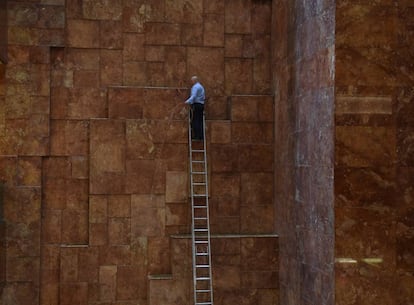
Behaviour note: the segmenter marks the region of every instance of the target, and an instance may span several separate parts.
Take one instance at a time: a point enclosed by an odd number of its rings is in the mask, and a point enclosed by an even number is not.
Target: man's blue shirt
[[[197,103],[204,104],[205,100],[205,91],[203,86],[198,82],[192,86],[191,92],[191,96],[187,99],[186,103],[189,104]]]

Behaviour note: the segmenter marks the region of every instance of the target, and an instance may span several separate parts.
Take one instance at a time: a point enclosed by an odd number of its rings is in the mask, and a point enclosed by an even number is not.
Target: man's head
[[[197,76],[192,76],[191,78],[191,82],[194,84],[198,82],[199,81]]]

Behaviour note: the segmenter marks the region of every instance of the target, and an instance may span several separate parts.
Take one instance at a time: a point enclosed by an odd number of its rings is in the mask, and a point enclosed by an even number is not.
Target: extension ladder
[[[191,137],[191,118],[189,115],[189,148],[190,170],[190,183],[192,214],[192,255],[194,295],[194,305],[213,305],[213,297],[210,238],[209,212],[208,195],[208,178],[207,165],[205,123],[205,116],[203,113],[203,134],[204,136],[202,141],[194,141]]]

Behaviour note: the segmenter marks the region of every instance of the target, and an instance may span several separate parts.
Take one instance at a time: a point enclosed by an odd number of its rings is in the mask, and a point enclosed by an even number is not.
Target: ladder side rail
[[[195,225],[195,219],[194,221],[195,215],[193,189],[193,176],[192,151],[191,118],[191,109],[190,107],[188,118],[188,128],[189,146],[189,150],[190,166],[189,170],[190,176],[190,188],[191,200],[192,222],[192,256],[193,278],[193,296],[195,304],[197,302],[196,281],[196,258],[195,235],[194,229]]]
[[[205,197],[207,209],[207,216],[206,214],[207,220],[207,232],[208,250],[209,272],[209,277],[210,301],[212,305],[213,305],[213,298],[212,275],[212,270],[211,247],[211,241],[210,226],[210,222],[209,195],[208,172],[207,158],[206,135],[206,129],[205,114],[203,111],[203,132],[204,138],[203,136],[204,160],[205,183],[205,192],[206,196]]]

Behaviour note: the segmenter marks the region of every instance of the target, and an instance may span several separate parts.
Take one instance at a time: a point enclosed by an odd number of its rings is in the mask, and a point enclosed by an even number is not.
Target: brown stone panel
[[[337,160],[338,166],[359,167],[373,166],[378,165],[390,165],[396,161],[396,141],[395,128],[381,127],[339,126],[336,129],[336,142],[335,146],[337,146],[335,159]]]
[[[125,193],[125,180],[126,178],[124,173],[110,172],[101,173],[91,174],[90,185],[90,194],[120,194]]]
[[[75,156],[71,157],[71,162],[72,178],[77,179],[85,179],[89,177],[89,173],[88,169],[89,169],[87,157],[79,156]]]
[[[220,290],[229,291],[241,288],[241,272],[238,266],[219,266],[214,268],[213,275],[213,287],[219,287]]]
[[[204,32],[203,41],[205,46],[209,46],[222,47],[224,46],[224,15],[219,15],[209,14],[204,16]]]
[[[80,283],[64,283],[60,285],[60,298],[61,305],[87,304],[88,304],[88,284],[83,282],[78,282]]]
[[[267,237],[265,238],[245,238],[241,239],[241,262],[242,264],[241,269],[247,271],[251,270],[258,271],[278,271],[278,243],[277,238],[273,237]]]
[[[42,214],[42,241],[45,243],[61,243],[61,232],[62,218],[61,220],[62,210],[49,210],[43,209]]]
[[[243,43],[243,35],[235,34],[226,34],[225,37],[225,57],[238,57],[236,58],[242,57]]]
[[[79,119],[102,118],[107,117],[107,112],[106,93],[104,89],[94,88],[76,88],[68,90],[69,94],[67,101],[67,105],[63,105],[66,109],[67,112],[64,114],[64,118]],[[56,105],[61,103],[61,101],[52,101],[52,108]],[[62,101],[65,102],[65,99]]]
[[[225,61],[225,72],[226,84],[225,88],[228,95],[235,94],[253,94],[253,60],[251,59],[227,58]]]
[[[132,253],[130,247],[131,246],[107,246],[109,247],[104,247],[100,248],[99,255],[99,263],[101,266],[110,265],[131,265]]]
[[[235,145],[221,145],[215,144],[210,146],[210,156],[211,160],[209,160],[210,165],[212,172],[234,172],[238,170],[238,147]]]
[[[165,47],[165,69],[164,69],[166,85],[171,86],[181,86],[182,82],[185,78],[186,74],[186,50],[184,47],[170,46]]]
[[[145,46],[144,48],[145,40],[145,34],[125,33],[123,36],[124,41],[123,46],[123,57],[124,61],[128,62],[129,61],[144,61],[145,59]]]
[[[123,67],[123,85],[130,86],[145,86],[147,82],[147,63],[143,61],[139,62],[135,61],[125,62],[124,60]]]
[[[108,225],[108,234],[109,244],[112,245],[128,245],[130,242],[131,229],[130,227],[131,223],[130,218],[109,218]]]
[[[99,22],[90,20],[82,20],[69,19],[67,22],[67,42],[70,47],[89,48],[99,48]]]
[[[15,282],[13,283],[8,283],[8,284],[3,291],[2,299],[3,303],[10,304],[16,304],[21,305],[28,304],[39,305],[38,301],[39,293],[37,284],[28,282]]]
[[[265,143],[269,144],[273,142],[273,123],[257,123],[237,122],[233,122],[231,127],[232,127],[231,133],[232,137],[232,143]]]
[[[228,120],[229,118],[228,98],[224,96],[207,96],[208,100],[205,106],[206,119],[209,120]]]
[[[188,164],[188,145],[182,144],[166,144],[168,143],[162,145],[161,154],[161,158],[165,164],[167,168],[165,169],[172,171],[186,171]]]
[[[107,223],[90,223],[89,226],[89,238],[88,242],[90,246],[103,246],[108,245],[108,227]]]
[[[184,118],[184,114],[182,112],[183,107],[184,109],[183,101],[178,91],[171,89],[162,89],[158,90],[150,89],[146,89],[144,92],[144,98],[145,102],[143,115],[145,119],[149,119],[166,120],[169,122],[173,120],[182,119]]]
[[[335,185],[336,207],[365,207],[367,208],[382,207],[385,209],[396,205],[395,199],[399,192],[398,187],[394,182],[396,178],[396,173],[394,169],[385,167],[376,169],[368,168],[335,168],[335,176],[339,178],[335,180]]]
[[[31,282],[38,285],[39,284],[40,262],[39,257],[22,257],[10,258],[10,256],[7,260],[7,276],[6,278],[8,282]]]
[[[155,180],[157,176],[155,171],[156,167],[156,162],[153,160],[127,160],[126,166],[127,168],[126,176],[125,189],[126,193],[131,194],[151,194],[155,183]]]
[[[165,198],[166,202],[186,202],[188,194],[188,172],[180,172],[166,171],[166,193]]]
[[[225,10],[225,6],[223,1],[219,0],[204,0],[203,6],[205,14],[206,13],[210,13],[223,14]]]
[[[148,274],[170,274],[171,272],[170,257],[171,253],[170,252],[170,248],[169,237],[152,237],[148,239]]]
[[[41,159],[38,157],[23,157],[18,159],[17,168],[17,184],[24,186],[41,186]]]
[[[108,216],[111,217],[130,217],[131,215],[131,196],[129,195],[110,195],[112,196],[108,196]]]
[[[40,223],[40,218],[38,221],[31,223],[27,224],[23,223],[19,223],[9,224],[6,229],[3,223],[3,230],[7,230],[7,257],[24,257],[31,256],[40,255],[40,238],[41,234]]]
[[[63,282],[74,282],[78,281],[78,249],[76,248],[70,248],[62,247],[61,249],[60,262],[60,280]]]
[[[78,70],[80,71],[74,71],[73,76],[74,86],[77,87],[99,87],[99,73],[96,71]]]
[[[119,118],[138,119],[142,117],[142,111],[144,100],[144,95],[142,89],[123,88],[110,88],[108,92],[109,118]]]
[[[110,20],[100,21],[100,47],[106,49],[122,49],[123,45],[123,40],[119,38],[122,37],[122,22],[120,21]]]
[[[62,55],[64,57],[67,69],[80,70],[80,69],[87,70],[99,70],[100,64],[100,49],[93,49],[71,48],[66,49],[66,54]]]
[[[147,69],[146,74],[147,72],[147,77],[148,85],[151,86],[157,87],[158,86],[164,86],[165,84],[165,80],[164,63],[160,62],[148,62],[146,67]]]
[[[147,283],[146,274],[139,267],[135,266],[119,266],[117,273],[117,281],[116,296],[117,300],[127,300],[146,299],[147,289]]]
[[[91,195],[89,198],[89,222],[92,223],[107,223],[108,213],[108,201],[107,196],[95,195]]]
[[[40,215],[41,196],[41,192],[40,188],[34,187],[18,187],[14,188],[7,188],[3,195],[4,200],[3,211],[4,219],[11,224],[14,223],[23,223],[29,225],[38,222]]]
[[[271,32],[271,21],[272,15],[271,17],[272,9],[272,2],[268,1],[263,1],[261,2],[255,2],[254,1],[252,10],[251,15],[252,28],[255,33],[263,33],[270,34]]]
[[[17,183],[17,163],[18,159],[15,157],[9,157],[1,156],[0,159],[0,168],[2,169],[0,172],[0,179],[4,181],[3,183],[8,186],[15,186]]]
[[[147,120],[130,120],[126,122],[126,157],[128,160],[141,159],[154,159],[159,152],[154,142],[154,140],[158,133],[154,132],[155,122]]]
[[[145,34],[145,43],[149,45],[180,45],[180,25],[173,23],[157,23],[149,22],[145,24],[146,31]]]
[[[251,1],[237,0],[233,0],[225,2],[225,29],[226,33],[231,33],[246,34],[251,33],[252,29],[251,24]]]
[[[77,210],[65,209],[62,213],[62,242],[69,244],[88,244],[88,211],[82,210]]]
[[[262,289],[277,288],[278,286],[278,276],[277,271],[272,272],[268,271],[261,271],[259,272],[242,272],[241,277],[241,286],[245,288],[255,288]]]
[[[199,46],[203,44],[203,27],[199,26],[183,26],[181,29],[181,43],[182,45],[193,46]]]
[[[165,223],[165,196],[137,195],[133,195],[131,203],[132,212],[131,219],[131,223],[132,239],[143,236],[163,236],[163,234]]]
[[[201,24],[203,19],[203,0],[197,0],[193,1],[189,0],[166,0],[165,11],[165,21],[168,22],[176,23],[197,24]]]
[[[188,78],[191,75],[198,75],[201,82],[205,87],[207,96],[214,95],[221,95],[224,90],[224,76],[223,72],[224,68],[224,53],[222,49],[216,48],[211,48],[189,47],[187,51],[187,68]],[[206,63],[210,63],[207,66]]]
[[[209,127],[209,131],[211,139],[211,143],[218,144],[227,144],[231,142],[231,125],[230,121],[211,121]]]
[[[258,171],[269,172],[273,171],[273,145],[239,145],[239,168],[241,168],[247,172]]]
[[[90,171],[91,193],[96,193],[105,192],[105,184],[110,182],[109,178],[118,179],[112,182],[113,186],[109,185],[112,191],[122,188],[123,182],[122,177],[125,170],[125,122],[113,120],[93,120],[90,124],[90,150],[91,158]]]
[[[214,172],[211,176],[211,196],[215,197],[216,196],[227,196],[235,198],[239,198],[240,194],[240,176],[237,174],[218,174],[220,173],[214,174]]]
[[[120,20],[122,16],[122,8],[123,0],[116,0],[109,2],[105,0],[84,0],[82,4],[83,17],[86,19],[109,20]]]
[[[117,85],[121,85],[123,77],[122,76],[122,69],[123,65],[122,58],[122,52],[119,50],[101,50],[101,59],[100,82],[101,86]]]
[[[117,282],[117,278],[118,266],[100,266],[99,271],[99,298],[101,302],[111,302],[115,301],[116,297]]]
[[[243,205],[261,205],[266,204],[273,205],[273,186],[274,184],[273,173],[241,173],[241,201]]]
[[[78,262],[78,278],[80,282],[98,283],[99,279],[99,247],[89,247],[87,248],[83,248],[79,249]]]
[[[146,45],[145,48],[145,61],[156,62],[164,62],[165,58],[165,46],[156,46]]]
[[[88,136],[89,126],[88,122],[84,121],[66,120],[52,120],[51,123],[50,138],[51,136],[51,155],[63,156],[72,155],[84,156],[88,154]]]
[[[274,207],[271,205],[267,205],[265,206],[250,206],[246,207],[242,206],[240,211],[241,219],[241,232],[244,233],[253,233],[251,232],[260,233],[269,233],[274,231]]]
[[[66,206],[66,179],[60,178],[48,177],[44,178],[43,185],[43,204],[44,208],[49,209],[64,209]]]
[[[170,204],[166,204],[166,226],[185,226],[185,225],[189,224],[189,219],[190,211],[189,206],[185,203],[168,203]]]

